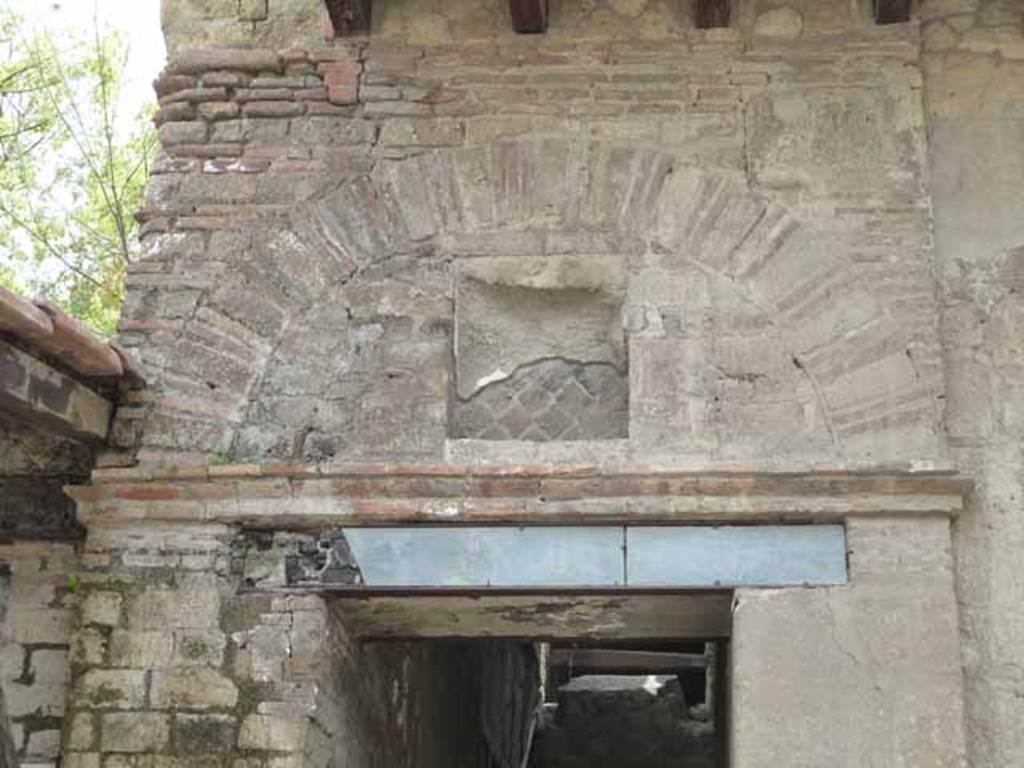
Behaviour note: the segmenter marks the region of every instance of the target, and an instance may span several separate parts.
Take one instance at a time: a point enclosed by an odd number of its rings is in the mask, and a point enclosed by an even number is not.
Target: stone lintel
[[[112,404],[80,383],[7,343],[0,340],[0,416],[7,415],[17,420],[45,431],[86,441],[104,440],[108,432],[112,409]]]
[[[82,521],[96,523],[145,520],[219,523],[285,530],[314,530],[336,527],[418,524],[547,524],[576,525],[630,523],[667,524],[750,522],[838,522],[849,516],[932,515],[953,516],[961,512],[971,481],[952,472],[862,471],[671,471],[640,466],[501,466],[366,464],[331,465],[269,464],[171,469],[119,468],[94,471],[92,486],[71,486],[66,490],[78,503]]]

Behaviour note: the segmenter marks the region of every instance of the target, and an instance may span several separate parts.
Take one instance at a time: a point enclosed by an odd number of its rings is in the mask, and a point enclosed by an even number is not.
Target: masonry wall
[[[971,511],[954,530],[971,766],[1009,766],[1021,761],[1017,552],[1021,492],[1020,396],[1021,97],[1021,9],[1015,0],[924,0],[919,23],[876,28],[862,0],[743,1],[732,29],[697,32],[682,5],[658,0],[554,0],[549,34],[515,38],[499,0],[377,0],[369,38],[325,42],[320,2],[166,0],[163,7],[172,63],[158,85],[162,144],[143,215],[146,257],[131,268],[121,339],[144,359],[152,386],[119,411],[115,436],[125,461],[179,466],[239,460],[441,459],[563,461],[638,457],[675,466],[933,464],[952,461],[979,480]],[[304,687],[262,689],[254,699],[226,650],[203,662],[203,685],[185,684],[175,638],[161,647],[173,672],[144,674],[105,707],[75,704],[91,736],[69,741],[80,765],[135,764],[115,753],[160,754],[173,766],[186,739],[168,692],[197,689],[225,697],[190,714],[234,718],[224,732],[269,765],[307,749],[307,732],[269,724],[257,701],[289,705]],[[243,633],[330,622],[322,604],[273,602],[230,631],[223,611],[236,600],[228,566],[213,564],[229,533],[196,533],[208,546],[156,544],[138,532],[144,562],[96,561],[95,580],[131,583],[109,629],[145,629],[140,606],[199,590],[181,632]],[[151,667],[152,658],[124,665],[104,650],[75,683],[88,700],[92,677]],[[177,553],[173,574],[145,560],[165,548]],[[146,732],[153,742],[119,744]],[[92,535],[101,555],[108,532]]]
[[[972,2],[925,2],[921,7],[925,96],[928,119],[935,244],[942,299],[942,334],[948,395],[944,421],[956,463],[977,482],[970,512],[960,519],[955,532],[971,765],[980,768],[1020,764],[1024,759],[1023,707],[1020,693],[1024,688],[1024,621],[1018,556],[1024,543],[1024,455],[1021,450],[1024,431],[1024,198],[1021,192],[1024,175],[1024,6],[1012,0]]]
[[[715,459],[896,460],[941,458],[942,373],[924,177],[925,148],[916,26],[878,28],[861,5],[841,2],[772,7],[746,2],[734,29],[700,32],[672,3],[554,3],[551,33],[542,37],[515,37],[498,2],[380,3],[369,38],[331,42],[295,15],[310,2],[271,7],[266,21],[244,21],[212,4],[166,3],[172,63],[158,86],[164,156],[156,163],[144,213],[146,254],[130,274],[121,339],[144,356],[152,387],[119,413],[116,438],[143,462],[183,464],[232,459],[440,458],[470,438],[487,447],[601,444],[601,452]]]
[[[0,727],[9,735],[13,751],[23,766],[53,766],[57,764],[70,675],[69,655],[76,597],[77,550],[74,541],[79,531],[74,519],[74,507],[61,488],[69,482],[80,482],[87,477],[93,453],[89,447],[39,433],[0,418],[0,682],[6,711]]]
[[[69,653],[76,597],[75,582],[77,558],[74,546],[65,543],[21,541],[0,544],[0,677],[7,719],[3,726],[9,732],[14,750],[22,766],[57,766],[70,679]]]
[[[522,727],[538,682],[531,647],[497,642],[476,646],[400,642],[364,643],[348,634],[339,606],[326,597],[252,591],[246,584],[249,538],[228,527],[165,525],[94,527],[84,547],[78,579],[79,618],[72,655],[73,691],[69,698],[62,765],[72,768],[310,768],[346,765],[355,768],[491,768],[491,756],[522,749]],[[505,696],[520,700],[519,719],[503,709]],[[271,556],[267,568],[281,565]]]

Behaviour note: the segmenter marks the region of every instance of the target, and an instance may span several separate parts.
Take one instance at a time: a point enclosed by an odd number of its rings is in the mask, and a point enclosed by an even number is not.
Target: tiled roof
[[[27,300],[0,285],[0,332],[10,335],[31,352],[35,352],[59,364],[71,372],[88,379],[121,380],[139,383],[145,379],[140,365],[126,352],[115,343],[100,338],[80,322],[71,317],[49,300],[40,298]]]

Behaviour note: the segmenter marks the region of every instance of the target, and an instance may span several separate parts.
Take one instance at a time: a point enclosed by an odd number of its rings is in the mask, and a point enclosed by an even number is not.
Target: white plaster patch
[[[499,368],[494,371],[490,374],[478,379],[475,386],[477,390],[481,389],[489,384],[506,379],[509,375],[506,372]]]

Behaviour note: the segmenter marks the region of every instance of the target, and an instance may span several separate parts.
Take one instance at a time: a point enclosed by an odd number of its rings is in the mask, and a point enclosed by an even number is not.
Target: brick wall
[[[923,173],[924,137],[916,27],[879,28],[841,2],[831,20],[813,4],[743,14],[738,29],[698,32],[654,2],[630,21],[622,8],[622,36],[557,32],[547,36],[412,40],[408,17],[386,4],[369,39],[329,44],[308,37],[289,48],[179,47],[159,85],[164,153],[156,164],[143,216],[147,256],[131,270],[121,339],[144,357],[154,385],[119,412],[116,438],[145,463],[201,463],[215,456],[250,459],[439,458],[453,438],[574,441],[628,437],[632,448],[687,457],[885,460],[941,456],[941,369]],[[531,384],[515,378],[558,360],[582,367],[609,364],[622,374],[604,401],[583,388],[567,413],[507,410]],[[548,315],[500,311],[494,323],[503,336],[476,322],[477,264],[508,259],[551,265],[525,277],[503,267],[490,267],[487,286],[511,306],[550,308]],[[614,323],[580,322],[579,293],[606,296]],[[621,276],[615,286],[593,284],[573,260],[612,269]],[[463,408],[486,393],[501,407]],[[652,31],[654,8],[667,22]],[[443,18],[460,25],[457,8]]]

